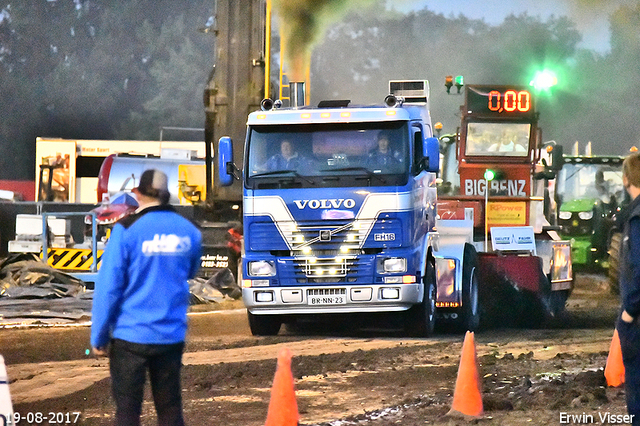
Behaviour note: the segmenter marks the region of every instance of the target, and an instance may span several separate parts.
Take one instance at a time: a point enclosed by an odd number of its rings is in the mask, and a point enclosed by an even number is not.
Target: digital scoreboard
[[[466,89],[466,104],[467,114],[499,117],[504,116],[514,117],[521,116],[526,117],[535,115],[535,106],[534,97],[530,90],[525,86],[504,86],[482,85],[468,85]]]

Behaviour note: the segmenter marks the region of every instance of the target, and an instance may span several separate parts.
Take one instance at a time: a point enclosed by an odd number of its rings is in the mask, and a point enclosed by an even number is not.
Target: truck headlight
[[[383,271],[390,273],[401,273],[406,271],[406,258],[388,258],[383,260]]]
[[[559,219],[567,220],[571,219],[572,215],[572,212],[562,211],[560,212],[559,213]]]
[[[273,261],[252,261],[248,263],[248,272],[250,276],[274,276],[276,273],[275,265]]]
[[[587,211],[583,212],[579,212],[578,214],[578,217],[582,220],[590,220],[593,216],[593,211]]]

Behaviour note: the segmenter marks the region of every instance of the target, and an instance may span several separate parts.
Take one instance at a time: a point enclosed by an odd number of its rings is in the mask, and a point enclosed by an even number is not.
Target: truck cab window
[[[350,123],[326,125],[322,124],[296,125],[288,126],[287,132],[278,127],[258,126],[251,128],[247,159],[247,179],[265,181],[287,178],[305,177],[302,181],[331,186],[352,185],[354,179],[376,176],[408,176],[409,155],[407,142],[408,132],[406,124],[391,122],[386,123]],[[397,179],[392,179],[393,184],[397,184]]]
[[[470,122],[467,127],[467,135],[465,151],[466,155],[489,156],[501,156],[524,157],[528,156],[531,125],[528,123],[507,123],[503,122],[499,123],[489,122]]]

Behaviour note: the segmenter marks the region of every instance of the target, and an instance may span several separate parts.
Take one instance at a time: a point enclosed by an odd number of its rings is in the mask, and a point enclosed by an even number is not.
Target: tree
[[[171,116],[172,125],[190,126],[204,122],[202,108],[202,90],[213,57],[211,40],[196,31],[211,13],[212,6],[209,1],[179,2],[171,0],[146,0],[44,1],[0,3],[0,109],[2,116],[0,123],[0,173],[0,179],[32,179],[34,175],[35,137],[42,136],[106,139],[117,137],[151,139],[158,138],[158,128]],[[168,81],[172,66],[182,70],[172,83]],[[139,129],[140,121],[135,117],[143,117],[144,125]],[[166,103],[156,100],[165,95]]]
[[[132,112],[129,120],[123,124],[117,133],[123,137],[146,138],[157,137],[160,126],[170,126],[198,128],[203,126],[203,112],[202,95],[213,55],[206,49],[199,49],[191,40],[185,28],[183,16],[173,21],[164,24],[156,45],[164,45],[166,49],[163,59],[155,61],[149,72],[152,81],[148,86],[153,94],[148,97],[140,109]],[[170,42],[179,35],[183,39],[176,42]]]

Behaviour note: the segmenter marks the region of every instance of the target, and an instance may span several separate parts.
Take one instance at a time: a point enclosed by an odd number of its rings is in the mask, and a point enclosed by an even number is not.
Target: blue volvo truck
[[[434,330],[437,307],[442,307],[448,318],[458,320],[466,330],[477,327],[479,319],[475,271],[475,250],[472,245],[472,221],[457,221],[451,229],[449,242],[436,228],[436,177],[439,167],[439,145],[433,133],[428,104],[429,81],[390,81],[388,96],[377,106],[353,106],[345,100],[323,101],[316,107],[305,106],[303,96],[292,96],[292,106],[282,107],[280,101],[263,100],[262,110],[249,114],[242,174],[233,163],[232,141],[225,137],[219,139],[218,168],[221,185],[230,185],[234,177],[242,179],[244,244],[242,267],[242,291],[253,335],[275,335],[283,323],[315,315],[389,313],[400,318],[408,335],[429,336]],[[291,94],[304,93],[298,83],[292,83]],[[446,229],[446,221],[438,221],[438,228]]]

